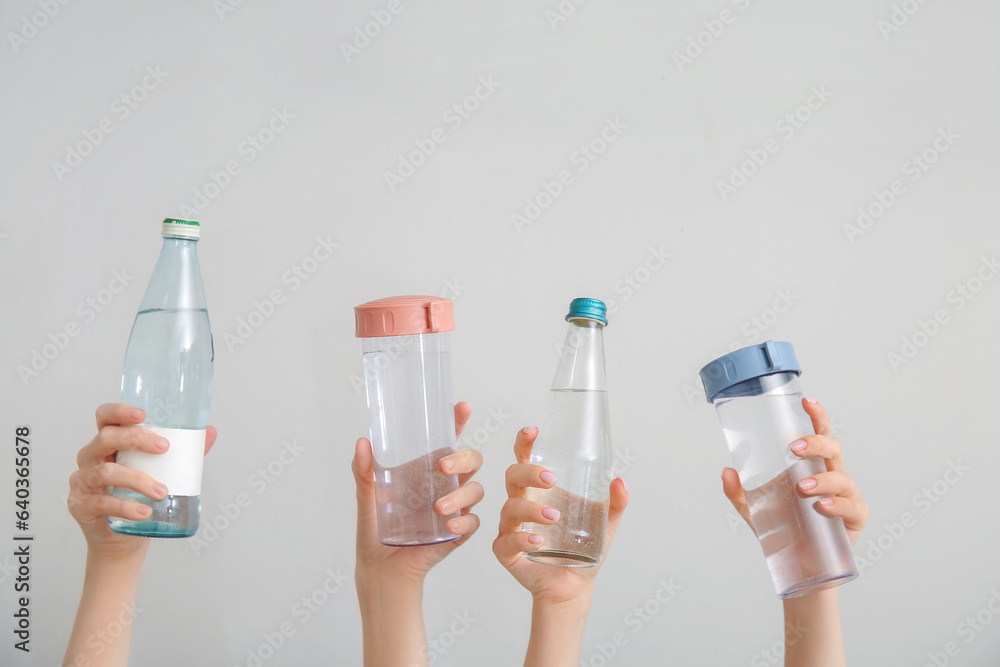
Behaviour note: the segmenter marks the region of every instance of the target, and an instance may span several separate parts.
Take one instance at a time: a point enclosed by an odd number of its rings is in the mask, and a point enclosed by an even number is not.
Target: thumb
[[[607,529],[609,540],[613,539],[630,499],[630,496],[623,478],[616,478],[612,483],[610,487],[610,500],[608,518],[608,529]]]
[[[753,528],[747,503],[739,478],[737,471],[733,468],[725,467],[722,472],[723,491],[736,510],[753,530]]]
[[[366,438],[359,438],[356,444],[354,457],[352,461],[352,471],[354,475],[357,491],[357,496],[359,503],[359,509],[369,502],[374,503],[374,485],[373,456],[370,441]]]

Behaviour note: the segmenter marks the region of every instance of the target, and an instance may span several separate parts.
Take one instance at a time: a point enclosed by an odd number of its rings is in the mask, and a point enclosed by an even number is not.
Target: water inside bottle
[[[145,425],[177,428],[203,428],[207,421],[212,381],[213,346],[207,310],[190,308],[145,309],[138,313],[129,340],[122,377],[122,402],[144,409],[146,413]],[[109,516],[109,525],[114,532],[155,537],[187,537],[195,534],[200,519],[200,496],[168,496],[161,500],[154,500],[128,489],[114,487],[112,495],[152,507],[153,513],[144,521],[133,521]]]
[[[458,488],[457,476],[441,473],[438,463],[440,459],[454,452],[453,447],[441,447],[423,456],[394,467],[381,467],[376,461],[374,467],[378,512],[378,523],[380,542],[390,546],[416,546],[450,541],[461,537],[448,531],[447,523],[450,519],[458,517],[460,513],[444,516],[437,513],[433,505],[437,500]]]
[[[795,487],[802,478],[827,471],[823,460],[816,457],[809,457],[798,461],[776,477],[758,488],[745,491],[752,522],[760,542],[779,597],[784,599],[797,597],[854,580],[858,573],[842,518],[821,515],[815,505],[822,496],[803,496]]]
[[[531,463],[546,467],[558,476],[557,486],[550,489],[527,488],[526,499],[553,507],[560,511],[560,519],[553,525],[527,523],[522,526],[523,531],[539,534],[544,538],[540,548],[526,554],[530,560],[571,567],[590,567],[600,563],[603,553],[609,503],[612,457],[608,419],[607,391],[602,390],[552,389],[530,458]]]

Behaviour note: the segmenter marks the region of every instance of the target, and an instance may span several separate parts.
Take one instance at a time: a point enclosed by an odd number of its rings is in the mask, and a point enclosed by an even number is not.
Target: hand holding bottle
[[[77,457],[79,469],[71,475],[67,504],[70,512],[83,531],[91,555],[99,557],[119,558],[145,551],[147,539],[111,532],[107,520],[109,516],[139,521],[148,517],[152,510],[149,506],[107,494],[107,486],[129,489],[156,501],[166,496],[169,490],[157,481],[144,473],[119,465],[116,460],[119,451],[141,451],[156,455],[167,451],[169,443],[148,430],[134,426],[145,420],[145,411],[123,404],[103,404],[96,410],[98,432],[91,442],[82,448]],[[209,427],[206,434],[205,453],[213,446],[217,435],[214,427]]]
[[[828,472],[807,477],[798,483],[796,491],[803,496],[830,495],[813,506],[824,515],[842,517],[852,546],[856,544],[860,534],[868,519],[869,508],[861,498],[860,488],[844,470],[844,461],[841,443],[831,435],[831,422],[823,406],[811,399],[804,398],[801,405],[811,419],[816,435],[807,436],[789,445],[792,452],[799,457],[820,456],[824,461]],[[745,496],[736,469],[725,467],[722,473],[723,489],[726,496],[750,527],[754,530]]]
[[[527,500],[526,489],[551,489],[557,486],[555,475],[543,467],[529,464],[532,446],[538,433],[538,428],[530,427],[518,431],[514,447],[517,462],[508,468],[506,475],[508,499],[502,508],[498,535],[493,544],[493,551],[498,560],[533,597],[532,630],[525,665],[576,666],[595,579],[600,567],[561,567],[530,560],[524,554],[536,549],[542,538],[538,533],[521,532],[522,523],[532,522],[538,525],[555,525],[561,520],[554,507]],[[610,483],[610,500],[604,544],[606,555],[629,501],[629,496],[624,480],[617,478]]]
[[[813,506],[825,516],[838,516],[843,518],[850,542],[855,545],[870,513],[867,504],[862,500],[859,487],[844,470],[842,447],[838,440],[831,436],[831,423],[823,406],[809,398],[803,398],[802,406],[811,419],[816,435],[807,436],[788,445],[797,457],[818,456],[824,460],[827,471],[804,478],[796,485],[796,492],[806,497],[828,495]],[[802,597],[783,600],[785,624],[785,667],[846,667],[846,659],[839,612],[838,588],[827,588]],[[749,526],[754,529],[746,499],[736,470],[726,467],[722,474],[724,493]]]
[[[379,542],[378,513],[375,494],[374,461],[370,442],[364,437],[357,441],[352,468],[356,482],[358,503],[356,582],[363,623],[365,665],[425,665],[427,661],[426,638],[422,613],[423,582],[430,569],[463,544],[475,533],[481,523],[471,508],[483,499],[484,491],[481,484],[470,481],[482,465],[482,458],[478,451],[470,449],[459,450],[437,460],[438,469],[444,474],[457,476],[459,488],[434,501],[434,511],[443,517],[461,514],[447,521],[448,531],[461,537],[455,540],[420,546],[392,547]],[[456,434],[460,435],[471,415],[470,404],[462,402],[454,406]]]
[[[157,455],[169,450],[169,444],[151,432],[135,425],[143,422],[146,416],[143,410],[124,404],[103,404],[96,411],[98,432],[92,441],[81,449],[77,458],[79,469],[71,475],[67,504],[70,512],[80,526],[88,545],[85,580],[79,607],[63,665],[87,664],[93,667],[124,667],[128,662],[131,627],[118,622],[123,612],[133,606],[140,568],[149,544],[149,538],[117,533],[109,528],[108,517],[118,517],[138,521],[148,518],[152,510],[148,505],[107,494],[107,486],[130,490],[154,500],[164,498],[170,491],[145,473],[125,467],[116,462],[118,452],[139,451]],[[216,441],[216,430],[210,426],[206,430],[205,454]],[[108,628],[120,628],[120,633],[111,634]]]

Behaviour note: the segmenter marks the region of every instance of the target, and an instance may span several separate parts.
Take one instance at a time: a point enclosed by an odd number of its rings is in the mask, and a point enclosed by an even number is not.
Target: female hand
[[[355,454],[352,464],[357,490],[358,519],[357,530],[357,565],[359,577],[373,574],[386,575],[403,583],[420,584],[431,568],[464,543],[475,533],[480,524],[479,517],[470,510],[485,497],[481,483],[469,481],[482,466],[482,457],[478,451],[470,449],[459,450],[438,460],[441,473],[458,476],[459,488],[435,501],[434,510],[444,517],[460,512],[460,516],[452,519],[447,524],[448,531],[462,537],[449,542],[417,547],[393,547],[380,544],[378,537],[377,516],[372,449],[368,439],[362,438],[357,441]],[[471,408],[468,403],[462,402],[455,406],[456,435],[460,435],[471,415]]]
[[[804,496],[830,495],[831,497],[819,500],[814,506],[822,515],[843,517],[852,547],[856,542],[869,517],[869,508],[862,499],[859,487],[845,471],[841,443],[831,436],[831,423],[823,407],[811,399],[803,398],[802,405],[812,421],[816,435],[807,436],[790,444],[791,451],[798,457],[818,456],[824,459],[828,471],[802,479],[795,490]],[[722,476],[724,493],[747,523],[753,529],[747,502],[736,470],[728,467],[723,469]]]
[[[116,463],[117,451],[135,450],[156,454],[165,452],[170,446],[166,439],[136,425],[145,419],[145,411],[125,404],[103,404],[96,410],[98,432],[91,442],[80,450],[77,457],[79,469],[72,474],[69,481],[70,487],[67,503],[70,512],[79,524],[93,556],[115,558],[128,557],[145,551],[149,539],[116,533],[109,529],[108,517],[113,516],[135,521],[143,520],[150,515],[152,508],[137,502],[116,497],[108,493],[108,486],[127,488],[154,500],[160,500],[170,492],[167,488],[146,474]],[[206,433],[206,454],[215,442],[217,435],[216,428],[209,426]]]
[[[529,522],[545,525],[556,524],[560,519],[558,511],[541,503],[527,500],[525,490],[529,487],[547,489],[555,487],[557,483],[556,475],[542,467],[528,463],[532,446],[538,434],[538,428],[528,427],[517,432],[514,449],[517,462],[509,467],[506,473],[508,499],[502,508],[498,535],[493,544],[493,551],[500,563],[530,592],[536,602],[561,603],[583,598],[589,598],[599,567],[579,568],[560,567],[534,562],[524,557],[524,552],[534,550],[542,539],[537,534],[521,532],[522,523]],[[617,478],[610,483],[610,502],[605,540],[605,554],[609,549],[630,498],[624,480]]]

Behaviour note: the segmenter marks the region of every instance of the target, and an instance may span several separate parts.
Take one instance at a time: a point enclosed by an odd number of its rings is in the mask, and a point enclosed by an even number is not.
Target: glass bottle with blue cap
[[[853,580],[859,575],[842,518],[824,516],[813,506],[821,497],[806,497],[796,493],[796,486],[801,479],[827,471],[820,457],[801,458],[790,452],[789,445],[799,438],[814,434],[811,419],[802,407],[803,396],[798,381],[801,370],[791,343],[769,341],[729,353],[709,363],[700,372],[708,401],[714,403],[746,497],[753,526],[763,549],[779,598],[785,599],[798,597]]]
[[[591,567],[599,564],[603,557],[609,505],[613,455],[610,434],[602,331],[607,324],[606,305],[598,299],[578,298],[572,301],[566,318],[569,328],[529,462],[545,467],[557,476],[557,485],[549,489],[528,488],[527,499],[559,509],[560,517],[554,525],[524,523],[522,531],[542,535],[543,543],[525,556],[533,561],[568,567]]]

